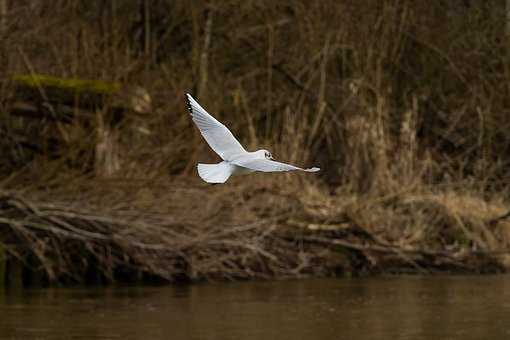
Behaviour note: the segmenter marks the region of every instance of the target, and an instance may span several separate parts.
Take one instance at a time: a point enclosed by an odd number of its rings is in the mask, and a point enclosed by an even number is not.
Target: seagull
[[[199,104],[190,94],[186,93],[186,97],[187,105],[193,121],[199,129],[201,134],[209,145],[224,161],[216,164],[206,164],[198,163],[197,168],[199,176],[206,182],[211,183],[225,183],[231,175],[238,174],[249,173],[257,171],[264,172],[276,172],[293,171],[316,172],[321,168],[314,167],[307,169],[275,161],[271,153],[267,150],[263,149],[253,152],[248,152],[244,148],[234,136],[228,128],[212,116],[204,109]]]

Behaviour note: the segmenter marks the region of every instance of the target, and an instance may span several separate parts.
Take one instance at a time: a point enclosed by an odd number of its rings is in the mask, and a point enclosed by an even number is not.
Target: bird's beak
[[[273,155],[272,157],[271,155],[270,160],[274,160]]]

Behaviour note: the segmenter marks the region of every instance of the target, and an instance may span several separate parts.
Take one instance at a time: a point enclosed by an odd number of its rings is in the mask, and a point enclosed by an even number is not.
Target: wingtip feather
[[[188,110],[189,111],[191,115],[193,115],[193,111],[191,103],[191,101],[193,98],[189,93],[185,93],[185,97],[186,103]]]
[[[311,167],[313,168],[306,169],[306,171],[311,172],[316,172],[320,171],[320,168],[316,167]]]

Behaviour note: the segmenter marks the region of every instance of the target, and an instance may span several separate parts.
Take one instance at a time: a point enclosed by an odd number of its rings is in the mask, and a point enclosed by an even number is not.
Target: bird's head
[[[272,155],[268,150],[262,149],[257,151],[256,150],[256,154],[261,158],[265,159],[274,160],[273,156]]]

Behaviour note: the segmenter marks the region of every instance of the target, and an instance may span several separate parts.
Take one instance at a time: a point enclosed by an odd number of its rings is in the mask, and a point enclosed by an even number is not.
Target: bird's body
[[[265,159],[264,155],[256,152],[246,152],[246,154],[242,154],[238,157],[234,157],[232,161],[223,161],[219,163],[215,164],[206,164],[200,163],[196,166],[200,177],[209,183],[224,183],[230,176],[235,175],[239,175],[251,173],[257,171],[242,166],[236,165],[235,161],[236,162],[240,162],[254,158]]]
[[[248,173],[256,171],[267,172],[296,171],[315,172],[321,170],[318,168],[304,169],[291,165],[274,161],[270,152],[263,149],[253,152],[247,152],[227,128],[208,113],[195,101],[191,95],[186,94],[188,108],[194,122],[209,145],[224,161],[216,164],[206,164],[198,163],[197,168],[200,177],[205,181],[209,183],[224,183],[232,175]]]
[[[200,177],[205,181],[209,183],[224,183],[230,176],[235,175],[239,175],[254,172],[253,170],[236,165],[228,161],[223,161],[216,164],[208,164],[198,163],[197,168]]]

